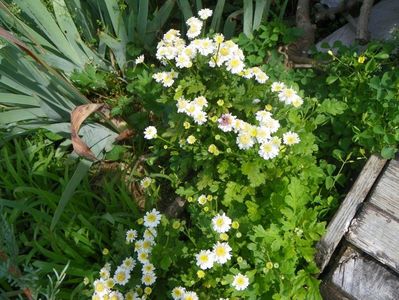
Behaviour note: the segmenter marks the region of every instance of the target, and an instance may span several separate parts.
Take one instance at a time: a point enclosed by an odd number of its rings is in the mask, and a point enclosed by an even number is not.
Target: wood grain
[[[388,165],[388,166],[381,177],[375,189],[371,195],[369,201],[383,210],[389,213],[398,220],[399,218],[399,161],[395,160],[391,160]]]
[[[317,245],[317,253],[315,258],[321,273],[330,260],[333,253],[339,243],[346,232],[360,205],[365,199],[369,193],[380,173],[385,166],[386,160],[377,157],[373,155],[369,159],[349,192],[335,215],[329,224],[327,228],[326,234]]]
[[[372,204],[366,204],[358,216],[353,221],[345,238],[351,243],[380,262],[390,267],[395,271],[399,273],[399,222],[390,215]],[[399,298],[399,291],[398,293],[398,300]]]
[[[375,300],[397,300],[399,296],[399,279],[397,274],[375,261],[370,257],[349,246],[344,252],[335,268],[331,272],[322,289],[323,297],[324,297],[323,289],[328,293],[337,293],[337,297],[330,297],[330,299],[344,299]]]

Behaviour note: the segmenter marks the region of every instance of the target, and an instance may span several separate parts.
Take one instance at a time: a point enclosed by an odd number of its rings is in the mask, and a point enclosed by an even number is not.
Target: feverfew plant
[[[187,205],[183,220],[169,220],[161,217],[157,210],[148,211],[143,220],[146,229],[142,240],[135,241],[135,257],[144,270],[140,284],[148,289],[132,289],[139,296],[174,299],[209,299],[209,294],[215,299],[305,299],[319,299],[318,282],[312,275],[318,273],[313,258],[313,245],[323,232],[325,226],[317,221],[318,211],[317,204],[322,201],[319,188],[323,178],[323,171],[315,167],[313,127],[309,121],[310,110],[295,86],[276,81],[272,82],[261,67],[246,67],[244,53],[233,41],[227,40],[220,34],[205,34],[205,22],[212,13],[205,9],[199,13],[200,18],[193,17],[187,20],[186,40],[178,30],[172,29],[165,33],[157,48],[156,56],[162,66],[152,77],[164,88],[157,101],[164,106],[166,114],[157,116],[142,133],[152,152],[146,156],[148,177],[141,180],[142,188],[161,184],[150,179],[160,177],[174,190],[177,195],[157,193],[160,201],[175,197]],[[165,233],[159,236],[154,230],[161,223],[170,224]],[[135,234],[130,229],[126,236],[130,242]],[[154,244],[157,239],[163,239],[163,244]],[[149,190],[145,195],[154,199]]]

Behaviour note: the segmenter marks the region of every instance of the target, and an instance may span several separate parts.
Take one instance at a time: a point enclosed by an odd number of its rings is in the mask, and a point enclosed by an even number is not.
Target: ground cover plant
[[[218,0],[214,10],[203,9],[193,18],[195,8],[207,7],[199,0],[192,7],[185,1],[178,1],[181,19],[171,12],[173,1],[167,1],[163,7],[145,1],[126,7],[120,2],[102,1],[98,7],[89,0],[83,9],[90,16],[66,14],[71,8],[69,1],[47,1],[48,18],[73,21],[80,20],[78,48],[94,52],[97,61],[92,61],[86,53],[79,61],[68,43],[55,44],[56,33],[37,31],[45,37],[33,36],[47,51],[34,52],[32,57],[24,47],[37,47],[31,36],[43,20],[30,7],[22,5],[11,7],[20,19],[29,14],[31,20],[23,26],[5,10],[1,11],[9,29],[19,33],[26,45],[21,48],[6,42],[0,54],[7,67],[0,78],[2,95],[0,102],[2,134],[0,196],[2,233],[0,261],[0,287],[1,296],[59,299],[319,299],[317,268],[314,261],[314,245],[323,233],[325,224],[351,181],[369,153],[378,151],[390,158],[396,150],[395,98],[397,94],[397,70],[390,68],[398,58],[390,53],[394,46],[377,44],[360,53],[343,47],[340,52],[321,55],[321,59],[332,63],[308,70],[286,69],[279,46],[292,41],[301,34],[278,22],[258,26],[260,15],[252,20],[252,1],[244,1],[243,25],[248,33],[230,41],[226,35],[216,33],[224,2]],[[94,103],[108,107],[83,123],[80,133],[98,159],[94,162],[83,158],[76,162],[76,155],[66,158],[71,149],[69,115],[75,106]],[[147,39],[134,41],[135,30],[145,30],[166,23],[168,13],[171,18],[162,40],[155,46],[156,35],[150,34]],[[87,44],[90,35],[97,38],[95,24],[86,22],[101,16],[99,39]],[[15,136],[28,133],[37,128],[47,129],[25,141]],[[365,107],[362,100],[370,94],[380,99]],[[148,20],[149,27],[140,27],[135,16]],[[133,24],[125,40],[123,32],[127,24]],[[154,10],[153,14],[142,14],[146,7]],[[26,80],[21,68],[34,80]],[[226,10],[234,13],[236,2]],[[382,113],[388,117],[380,121],[377,116]],[[256,7],[264,5],[266,1],[256,1]]]

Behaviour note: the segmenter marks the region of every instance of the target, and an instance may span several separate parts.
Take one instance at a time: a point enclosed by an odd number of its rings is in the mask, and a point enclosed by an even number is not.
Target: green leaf
[[[225,0],[218,0],[215,9],[213,13],[213,16],[210,28],[215,32],[219,32],[220,24],[221,20],[222,20],[225,2]]]
[[[381,151],[381,156],[385,159],[390,159],[394,158],[396,151],[396,149],[392,147],[384,147]]]
[[[331,75],[326,78],[326,82],[329,86],[330,85],[339,79],[339,77],[334,75]]]
[[[88,172],[93,162],[85,160],[81,160],[78,165],[73,175],[62,194],[55,212],[51,222],[50,229],[53,231],[59,220],[66,206],[73,196],[76,189]]]
[[[266,178],[266,174],[261,172],[261,165],[255,161],[251,162],[244,162],[241,167],[241,170],[243,174],[247,176],[251,187],[256,187],[261,185],[265,182]]]
[[[245,35],[249,37],[250,36],[252,35],[253,21],[253,0],[243,0],[243,7],[244,11],[243,16],[243,31]]]

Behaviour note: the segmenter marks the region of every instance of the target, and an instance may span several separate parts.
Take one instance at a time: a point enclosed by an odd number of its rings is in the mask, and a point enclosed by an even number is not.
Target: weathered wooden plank
[[[338,263],[331,272],[321,289],[324,299],[346,299],[350,298],[362,300],[395,300],[399,299],[399,279],[398,275],[376,261],[372,258],[364,254],[349,246],[340,258]],[[324,298],[327,293],[335,293],[339,296],[336,297]]]
[[[343,292],[343,291],[336,286],[330,282],[323,282],[320,286],[320,290],[323,300],[357,300],[352,297]]]
[[[390,267],[395,271],[399,273],[399,222],[389,214],[383,211],[377,207],[371,204],[366,204],[357,217],[353,220],[346,237],[348,241],[366,253],[367,253],[382,263]]]
[[[395,160],[391,160],[377,184],[375,189],[371,195],[369,201],[383,210],[386,211],[397,218],[399,218],[399,161]]]
[[[328,263],[333,253],[349,226],[360,204],[364,201],[384,166],[385,166],[386,160],[377,157],[373,155],[369,159],[349,192],[335,215],[329,224],[327,228],[326,234],[317,245],[316,261],[321,273]]]

